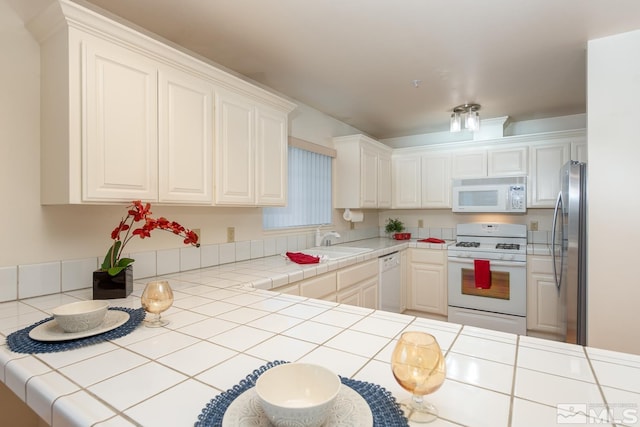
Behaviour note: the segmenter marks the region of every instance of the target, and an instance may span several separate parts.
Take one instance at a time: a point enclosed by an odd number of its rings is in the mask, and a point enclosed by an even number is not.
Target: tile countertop
[[[29,355],[13,353],[6,347],[5,336],[47,317],[50,308],[80,299],[92,298],[90,289],[0,304],[0,380],[52,426],[192,426],[209,400],[232,387],[258,367],[272,360],[300,361],[321,364],[346,377],[379,384],[401,400],[409,395],[394,380],[388,363],[396,338],[404,330],[422,330],[435,335],[447,357],[447,381],[429,399],[440,408],[440,418],[430,426],[550,426],[558,424],[589,425],[605,419],[604,425],[640,426],[640,356],[589,348],[455,324],[293,296],[247,286],[245,280],[248,273],[240,263],[165,276],[174,290],[175,304],[163,315],[171,321],[167,327],[154,329],[141,326],[125,337],[72,351]],[[111,301],[113,306],[138,308],[145,281],[139,281],[129,298]],[[375,251],[387,251],[394,248],[382,239],[379,243],[369,242]],[[580,412],[558,414],[558,408]],[[601,419],[585,418],[584,413]]]

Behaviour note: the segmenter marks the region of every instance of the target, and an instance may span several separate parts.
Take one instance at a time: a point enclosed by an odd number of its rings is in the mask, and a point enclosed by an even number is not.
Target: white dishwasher
[[[379,257],[379,308],[386,311],[400,313],[402,308],[401,299],[401,283],[400,256],[398,252],[395,252]]]

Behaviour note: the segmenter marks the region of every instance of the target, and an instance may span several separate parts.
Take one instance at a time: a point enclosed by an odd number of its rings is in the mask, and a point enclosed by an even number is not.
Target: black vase
[[[133,291],[133,277],[132,266],[130,265],[115,276],[111,276],[105,271],[98,270],[93,272],[93,300],[112,299],[125,298]]]

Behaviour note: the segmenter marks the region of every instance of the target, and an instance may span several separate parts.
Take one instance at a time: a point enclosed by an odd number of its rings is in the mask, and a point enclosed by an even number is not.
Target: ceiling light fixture
[[[464,128],[473,132],[479,130],[480,126],[480,117],[478,111],[482,108],[480,104],[471,103],[473,104],[465,104],[459,105],[453,108],[450,121],[450,132],[458,132],[462,130],[462,123],[464,123]],[[464,117],[464,122],[462,121]]]

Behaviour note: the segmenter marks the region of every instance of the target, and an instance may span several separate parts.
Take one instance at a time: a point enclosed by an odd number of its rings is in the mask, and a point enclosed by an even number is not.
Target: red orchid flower
[[[183,243],[199,247],[198,238],[197,234],[174,221],[170,221],[163,217],[156,219],[151,217],[150,203],[143,204],[139,199],[127,207],[127,217],[121,220],[119,225],[111,232],[111,237],[113,241],[106,255],[102,266],[102,270],[106,270],[111,275],[115,275],[124,269],[135,260],[121,257],[125,246],[134,236],[138,236],[143,239],[151,236],[151,231],[158,228],[162,230],[169,231],[184,238]],[[140,227],[132,230],[133,223],[144,221],[144,224]],[[121,236],[123,232],[126,232],[123,239]]]

